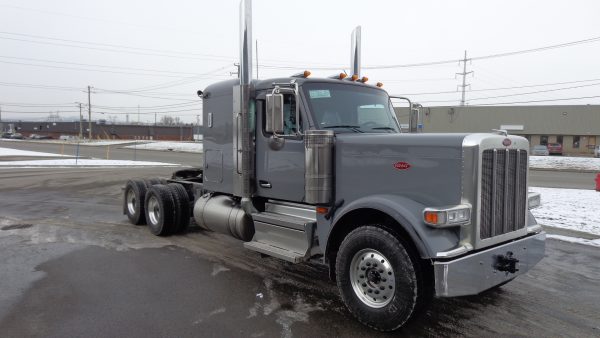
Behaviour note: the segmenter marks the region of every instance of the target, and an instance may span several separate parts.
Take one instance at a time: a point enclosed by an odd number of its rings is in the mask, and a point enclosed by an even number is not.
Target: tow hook
[[[513,252],[509,251],[504,255],[497,255],[496,257],[496,261],[494,265],[494,268],[500,271],[512,273],[514,274],[515,273],[520,270],[516,267],[516,265],[519,261],[517,258],[513,257]]]

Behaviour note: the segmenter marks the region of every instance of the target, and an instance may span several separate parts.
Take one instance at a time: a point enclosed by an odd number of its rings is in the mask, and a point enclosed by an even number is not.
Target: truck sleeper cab
[[[236,194],[236,175],[240,174],[241,141],[234,112],[239,111],[239,80],[224,81],[207,87],[202,93],[204,112],[204,141],[203,168],[177,172],[167,181],[131,180],[126,184],[124,212],[134,224],[147,223],[154,234],[167,235],[185,230],[191,215],[200,227],[242,239],[246,248],[294,263],[309,262],[327,264],[347,307],[362,323],[378,330],[391,331],[403,325],[431,294],[441,297],[473,295],[505,283],[526,272],[543,257],[545,235],[527,208],[529,199],[540,197],[528,194],[528,141],[521,137],[504,134],[402,134],[389,97],[383,89],[348,79],[315,79],[299,76],[251,82],[248,121],[252,154],[251,193],[247,199]]]

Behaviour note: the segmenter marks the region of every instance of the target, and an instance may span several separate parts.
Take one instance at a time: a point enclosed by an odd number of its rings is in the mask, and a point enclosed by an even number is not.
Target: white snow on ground
[[[85,146],[100,146],[115,145],[126,144],[135,142],[135,140],[101,140],[97,141],[90,141],[80,142],[80,145]],[[78,142],[68,142],[67,143],[75,144]]]
[[[179,164],[156,162],[135,161],[123,160],[113,160],[91,159],[77,159],[72,158],[70,159],[44,160],[18,161],[0,161],[0,168],[29,168],[52,167],[76,167],[80,166],[87,167],[95,167],[99,166],[108,167],[115,167],[128,166],[132,167],[149,166],[179,166]]]
[[[600,158],[580,157],[556,156],[530,156],[530,169],[561,169],[584,170],[593,170],[600,171]]]
[[[131,145],[122,148],[135,148],[143,150],[167,150],[185,152],[202,153],[203,149],[203,144],[200,142],[177,142],[159,141],[141,144]]]
[[[9,148],[4,148],[0,147],[0,157],[16,156],[33,157],[69,157],[71,156],[49,153],[39,152],[22,150]]]
[[[530,191],[541,193],[541,206],[532,210],[533,215],[535,216],[538,223],[549,226],[584,232],[596,235],[600,235],[600,192],[592,190],[530,187]]]
[[[572,237],[559,235],[549,234],[547,234],[547,238],[555,239],[572,243],[576,243],[580,244],[593,246],[600,247],[600,239],[596,239],[592,240],[579,238]]]

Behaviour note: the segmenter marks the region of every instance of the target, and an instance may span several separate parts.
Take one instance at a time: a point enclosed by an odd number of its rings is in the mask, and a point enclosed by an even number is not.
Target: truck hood
[[[335,158],[336,168],[335,182],[336,200],[344,199],[346,204],[359,198],[371,195],[399,195],[407,197],[426,206],[436,206],[455,205],[461,203],[462,171],[463,164],[462,149],[463,140],[469,134],[336,134]]]

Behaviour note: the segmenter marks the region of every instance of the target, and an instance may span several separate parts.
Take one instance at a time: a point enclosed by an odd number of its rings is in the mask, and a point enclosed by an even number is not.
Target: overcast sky
[[[75,102],[87,102],[87,85],[93,86],[91,95],[93,119],[115,117],[122,121],[154,121],[154,112],[178,116],[188,122],[194,122],[202,107],[194,92],[216,81],[229,78],[238,57],[238,0],[154,1],[109,0],[97,1],[67,0],[0,0],[0,105],[3,119],[47,118],[49,112],[61,111],[60,117],[69,118],[79,115]],[[254,39],[258,40],[259,77],[287,76],[304,69],[312,70],[313,76],[328,76],[349,68],[350,34],[356,25],[362,25],[363,66],[399,65],[461,59],[466,49],[469,58],[542,47],[600,37],[599,1],[457,1],[331,1],[304,0],[300,1],[253,1]],[[600,96],[600,38],[588,43],[536,52],[469,61],[466,69],[475,73],[466,79],[471,85],[467,95],[467,103],[472,105],[517,102],[533,104],[600,104],[600,97],[583,99],[539,102],[534,101]],[[462,70],[462,63],[451,62],[441,65],[362,70],[372,83],[382,82],[390,94],[407,95],[426,106],[459,104],[461,94],[455,91],[462,80],[454,75]]]

